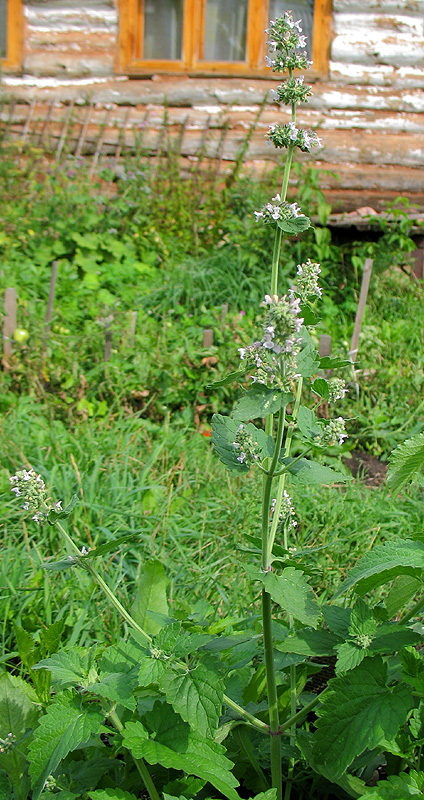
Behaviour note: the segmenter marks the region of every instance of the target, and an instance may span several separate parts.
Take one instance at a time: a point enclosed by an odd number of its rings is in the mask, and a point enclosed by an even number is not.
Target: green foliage
[[[150,634],[155,634],[162,627],[150,613],[168,615],[168,604],[166,591],[167,585],[167,581],[162,563],[157,560],[152,560],[146,563],[138,581],[137,592],[131,611],[133,617],[143,630]]]
[[[387,480],[389,487],[394,491],[398,491],[404,487],[424,465],[424,434],[419,434],[407,440],[396,448],[391,455]]]

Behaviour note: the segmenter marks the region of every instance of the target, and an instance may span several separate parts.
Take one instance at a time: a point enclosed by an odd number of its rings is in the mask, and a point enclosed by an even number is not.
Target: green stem
[[[230,708],[241,716],[249,722],[258,730],[262,732],[268,734],[269,732],[269,726],[248,712],[229,697],[224,694],[223,699],[225,704]]]
[[[398,621],[398,625],[403,625],[419,613],[424,607],[424,597],[421,597],[414,605],[410,611],[406,612]]]
[[[271,767],[272,785],[277,791],[277,800],[282,800],[282,776],[279,717],[273,646],[272,631],[272,617],[271,598],[268,592],[264,588],[262,591],[262,613],[265,663],[268,699],[271,741]]]
[[[137,759],[131,754],[137,769],[142,779],[151,800],[161,800],[160,796],[156,788],[146,765],[143,759]],[[115,711],[113,710],[108,713],[109,718],[116,729],[122,734],[123,726],[121,721]]]
[[[320,701],[320,697],[316,696],[311,702],[298,711],[295,715],[291,717],[284,723],[280,726],[280,732],[282,733],[291,728],[311,712]]]

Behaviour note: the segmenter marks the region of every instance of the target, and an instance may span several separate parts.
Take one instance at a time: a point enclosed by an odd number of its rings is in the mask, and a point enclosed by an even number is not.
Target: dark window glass
[[[144,9],[144,25],[143,58],[150,59],[181,60],[182,56],[183,5],[183,0],[145,0]]]
[[[313,0],[293,0],[292,2],[284,0],[270,0],[269,5],[269,19],[274,20],[278,17],[283,15],[287,11],[292,11],[294,21],[301,20],[303,32],[307,37],[307,44],[306,48],[309,60],[312,58],[312,46],[313,24],[314,3]]]
[[[221,61],[244,62],[246,58],[247,22],[248,0],[206,0],[204,27],[204,36],[202,60],[209,61]]]

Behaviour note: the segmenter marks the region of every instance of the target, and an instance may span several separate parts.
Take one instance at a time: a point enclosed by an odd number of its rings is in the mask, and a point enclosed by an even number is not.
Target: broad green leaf
[[[334,470],[318,462],[302,458],[296,461],[291,458],[286,457],[281,459],[283,465],[288,466],[288,471],[299,484],[304,485],[327,485],[335,483],[345,482],[351,478],[348,475]]]
[[[124,672],[134,666],[138,666],[141,658],[149,651],[145,644],[141,645],[132,638],[127,641],[122,639],[115,645],[108,647],[102,654],[99,664],[101,672]]]
[[[320,358],[320,369],[336,369],[341,368],[347,366],[351,366],[351,362],[349,360],[336,357],[325,356],[325,357]]]
[[[311,225],[310,219],[306,216],[302,214],[298,216],[289,219],[279,218],[277,221],[277,226],[282,230],[287,233],[292,234],[297,234],[308,229]]]
[[[322,609],[322,613],[326,624],[329,630],[337,636],[344,638],[348,637],[351,612],[351,608],[345,608],[340,606],[323,604]]]
[[[312,410],[304,406],[300,406],[297,415],[297,424],[300,431],[306,439],[310,440],[317,436],[321,435],[323,431],[323,424],[319,422],[315,414]]]
[[[47,629],[42,629],[40,632],[40,642],[41,648],[49,654],[55,653],[58,651],[65,626],[65,620],[58,620],[50,625]]]
[[[89,686],[88,689],[96,695],[100,696],[119,704],[131,710],[135,710],[136,706],[136,700],[133,695],[133,691],[138,684],[138,678],[139,668],[136,666],[131,669],[128,669],[124,672],[109,673],[101,675],[99,681]]]
[[[88,791],[88,797],[92,800],[137,800],[136,795],[118,788],[109,788],[107,789],[97,789],[93,791]]]
[[[222,706],[224,690],[224,684],[211,665],[200,662],[193,668],[188,668],[187,672],[176,671],[170,665],[162,675],[159,681],[159,687],[165,693],[167,700],[185,721],[189,723],[191,728],[203,736],[213,738],[218,726]]]
[[[166,669],[166,665],[164,661],[159,660],[159,658],[147,657],[143,656],[140,662],[140,667],[138,675],[138,685],[142,687],[146,687],[152,684],[158,684],[163,673]]]
[[[277,650],[289,653],[296,653],[300,655],[313,656],[327,656],[334,655],[335,651],[334,649],[340,642],[340,638],[324,628],[317,630],[309,628],[305,628],[288,635],[286,639],[281,644],[277,645]]]
[[[395,540],[376,546],[373,550],[366,554],[348,574],[336,596],[345,592],[355,586],[355,591],[361,595],[402,575],[407,575],[417,578],[421,578],[424,568],[424,546],[421,542],[410,540]]]
[[[422,796],[424,787],[424,772],[418,772],[411,770],[408,774],[404,772],[399,775],[390,775],[386,780],[378,782],[377,786],[369,790],[358,799],[361,800],[407,800],[411,797]]]
[[[292,567],[285,568],[280,576],[270,572],[265,574],[260,573],[260,578],[266,590],[270,595],[273,601],[277,603],[285,612],[306,625],[316,628],[321,614],[320,609],[315,601],[313,592],[306,579],[303,572]]]
[[[234,788],[239,784],[231,771],[233,764],[226,758],[224,747],[202,737],[190,730],[189,726],[176,716],[172,716],[168,707],[168,722],[169,728],[166,737],[167,744],[162,743],[163,735],[160,730],[155,739],[150,739],[146,730],[140,722],[128,722],[123,732],[123,743],[132,753],[135,758],[143,758],[151,765],[159,764],[169,769],[182,770],[189,775],[193,775],[203,779],[210,783],[229,800],[240,800]]]
[[[276,800],[276,796],[277,792],[276,788],[271,788],[263,792],[262,792],[256,795],[253,799],[254,800]]]
[[[212,418],[212,434],[211,439],[216,453],[223,464],[229,469],[240,473],[247,473],[249,470],[249,466],[237,460],[237,451],[233,444],[238,428],[238,424],[230,417],[217,414],[214,414]]]
[[[0,677],[0,738],[4,739],[11,733],[16,739],[17,748],[0,754],[0,769],[4,771],[15,785],[20,786],[27,765],[25,754],[29,741],[24,739],[25,731],[35,727],[40,713],[36,704],[38,699],[32,687],[20,678],[4,672]]]
[[[93,662],[94,650],[80,647],[71,650],[56,653],[49,657],[38,662],[33,669],[39,669],[44,668],[50,671],[53,679],[56,682],[63,688],[67,688],[80,686],[85,688],[96,680],[97,674]]]
[[[277,389],[271,390],[267,387],[261,384],[256,384],[243,395],[237,402],[234,408],[233,415],[233,419],[237,422],[246,422],[252,419],[267,417],[267,415],[276,413],[284,405],[285,405],[293,399],[293,395],[283,393]]]
[[[0,770],[0,800],[9,800],[12,796],[12,788],[8,777],[6,773],[2,770]]]
[[[414,703],[410,690],[407,686],[397,685],[392,688],[387,686],[387,667],[379,655],[374,658],[365,658],[357,668],[348,672],[345,676],[332,679],[322,697],[322,704],[318,709],[313,751],[315,760],[320,764],[331,764],[335,774],[341,775],[358,755],[368,749],[373,749],[384,739],[395,738],[400,726],[404,724]]]
[[[208,390],[211,390],[229,385],[229,384],[243,380],[247,370],[242,370],[240,371],[236,371],[229,374],[224,378],[207,385],[204,387]]]
[[[166,590],[167,588],[167,581],[163,565],[157,558],[146,562],[143,571],[138,579],[136,596],[131,609],[132,616],[145,632],[149,634],[156,634],[162,626],[149,616],[149,611],[157,612],[164,615],[168,615],[168,606]]]
[[[402,673],[405,681],[424,697],[424,661],[422,655],[413,648],[409,647],[403,650],[400,655],[402,666]]]
[[[248,472],[250,467],[245,464],[241,463],[237,460],[238,452],[233,444],[239,425],[239,424],[229,417],[216,414],[212,417],[212,441],[215,450],[222,463],[229,469],[244,473]],[[245,429],[259,445],[262,450],[262,457],[272,456],[274,445],[272,437],[267,435],[263,430],[250,423],[245,425]]]
[[[419,433],[399,445],[392,453],[389,459],[389,465],[387,479],[388,486],[394,491],[398,491],[406,485],[414,476],[419,471],[424,467],[424,433]]]
[[[326,400],[329,398],[329,386],[327,382],[324,378],[318,378],[312,383],[311,387],[312,391],[320,397]]]
[[[334,770],[330,760],[323,763],[318,763],[314,757],[313,748],[313,735],[308,731],[300,729],[297,734],[297,744],[306,762],[313,771],[326,777],[331,783],[335,783],[342,787],[349,797],[359,798],[366,789],[365,782],[353,775],[349,774],[342,775]]]
[[[313,345],[308,343],[299,353],[296,358],[297,369],[301,376],[305,378],[313,377],[320,369],[320,361],[318,353]]]
[[[393,623],[379,626],[373,639],[369,647],[369,651],[375,653],[379,653],[388,655],[392,653],[400,651],[404,647],[414,645],[423,640],[424,634],[420,634],[410,628]]]
[[[16,643],[20,658],[25,667],[30,670],[39,657],[40,652],[38,647],[30,633],[15,623],[14,624],[14,628]]]
[[[423,590],[423,584],[421,580],[405,575],[407,576],[400,576],[392,586],[385,600],[385,604],[387,612],[388,618],[392,619],[399,611],[403,610],[410,601],[417,594]]]
[[[53,702],[47,709],[46,713],[40,720],[38,727],[35,731],[29,748],[30,762],[29,772],[33,787],[33,800],[38,800],[43,789],[46,778],[55,770],[61,761],[70,752],[80,747],[89,740],[92,735],[101,731],[103,720],[103,713],[91,706],[83,706],[80,697],[74,696],[70,693],[64,693],[56,696]]]
[[[367,649],[361,647],[353,641],[347,641],[337,646],[337,660],[335,668],[336,675],[341,675],[351,670],[352,670],[360,664],[368,653]]]

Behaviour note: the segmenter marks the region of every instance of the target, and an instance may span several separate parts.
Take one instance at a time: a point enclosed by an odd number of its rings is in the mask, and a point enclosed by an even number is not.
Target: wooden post
[[[212,346],[213,346],[213,330],[209,328],[203,330],[203,348],[208,348]]]
[[[134,344],[134,340],[136,327],[137,315],[137,311],[133,311],[135,312],[131,312],[131,322],[129,338],[129,344],[132,345]]]
[[[412,272],[415,277],[416,278],[421,281],[423,278],[424,254],[424,237],[419,237],[416,243],[417,244],[417,248],[413,254],[414,256],[414,264],[412,268]]]
[[[4,309],[5,315],[3,325],[3,351],[5,359],[12,354],[13,348],[13,335],[17,325],[17,316],[16,318],[17,305],[16,290],[13,288],[6,288],[4,298]]]
[[[47,308],[45,318],[44,332],[42,346],[42,355],[44,359],[44,357],[47,341],[49,335],[50,329],[50,325],[52,317],[55,293],[56,279],[57,277],[58,263],[55,259],[52,264],[52,270],[51,274],[50,285]]]
[[[366,303],[373,263],[373,259],[367,258],[364,265],[359,301],[356,315],[354,329],[349,353],[352,364],[355,362],[358,352],[359,338],[361,330],[362,321]]]
[[[320,358],[327,357],[331,357],[332,347],[332,340],[330,335],[322,334],[319,339],[319,354]]]
[[[74,107],[74,100],[72,100],[67,112],[62,128],[56,152],[55,159],[57,161],[59,161],[66,139],[67,134]]]
[[[107,128],[112,111],[112,107],[108,107],[102,124],[97,145],[90,168],[88,176],[90,181],[93,179],[96,167],[100,156],[106,133]]]

